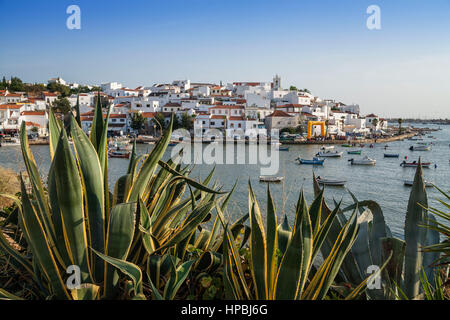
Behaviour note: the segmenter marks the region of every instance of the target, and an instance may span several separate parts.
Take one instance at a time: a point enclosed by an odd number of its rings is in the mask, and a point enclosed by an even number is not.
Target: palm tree
[[[374,129],[372,130],[376,131],[377,129],[378,121],[379,120],[375,118],[374,120],[373,118],[372,125]]]
[[[403,120],[400,118],[398,119],[399,129],[399,134],[401,134],[402,130],[402,124]]]

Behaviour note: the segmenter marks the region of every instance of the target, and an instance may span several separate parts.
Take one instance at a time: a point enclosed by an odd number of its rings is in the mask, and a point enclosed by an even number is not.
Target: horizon
[[[125,3],[120,1],[41,1],[37,3],[23,0],[13,1],[0,0],[0,11],[8,13],[0,23],[0,35],[6,44],[0,51],[0,69],[5,77],[17,76],[25,82],[47,83],[49,78],[60,77],[69,82],[94,85],[115,81],[131,88],[182,79],[189,79],[194,82],[228,83],[242,81],[270,82],[275,74],[281,75],[282,88],[296,87],[309,89],[316,97],[360,105],[362,114],[374,113],[384,118],[450,118],[450,93],[447,87],[450,70],[450,44],[448,40],[450,1],[439,0],[431,4],[418,1],[361,1],[356,4],[348,0],[339,3],[285,0],[280,3],[261,1],[257,3],[230,1],[225,3],[200,0],[192,2],[173,1],[169,4],[158,1]],[[77,4],[81,10],[81,30],[69,30],[66,26],[67,6]],[[367,9],[373,3],[381,8],[381,30],[370,30],[366,27]]]

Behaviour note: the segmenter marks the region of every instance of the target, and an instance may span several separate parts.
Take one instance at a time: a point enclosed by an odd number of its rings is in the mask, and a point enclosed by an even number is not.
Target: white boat
[[[320,176],[316,178],[317,182],[322,185],[335,186],[344,186],[346,182],[345,180],[326,179],[320,177]]]
[[[364,158],[360,159],[352,159],[354,158],[347,160],[353,165],[374,165],[376,164],[376,160],[370,158],[366,156]]]
[[[259,179],[261,182],[279,182],[283,181],[284,177],[274,176],[260,176]]]
[[[429,151],[431,150],[431,146],[429,145],[418,145],[414,146],[411,146],[409,149],[412,151]]]
[[[1,146],[20,146],[20,140],[16,138],[3,138],[5,139],[0,139]]]
[[[343,153],[344,152],[332,151],[328,151],[330,150],[322,152],[323,151],[321,151],[316,154],[317,157],[342,157]]]
[[[323,146],[319,149],[322,150],[331,150],[335,148],[334,146]]]
[[[414,182],[415,181],[409,180],[405,180],[404,183],[405,186],[412,186]],[[433,183],[432,182],[424,181],[426,187],[433,187]]]

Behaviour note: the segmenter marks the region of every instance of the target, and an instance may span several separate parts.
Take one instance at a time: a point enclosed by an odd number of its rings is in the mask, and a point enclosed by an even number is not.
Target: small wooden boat
[[[392,154],[384,153],[384,157],[387,158],[399,158],[399,154]]]
[[[128,159],[130,156],[130,152],[120,152],[112,151],[108,153],[109,157],[114,158],[124,158]]]
[[[353,145],[349,144],[343,144],[340,146],[345,147],[353,147]]]
[[[409,149],[409,150],[414,151],[429,151],[431,150],[431,146],[429,145],[418,145],[416,146],[411,146]]]
[[[342,157],[343,153],[344,152],[332,151],[327,151],[323,152],[319,152],[315,155],[318,157]]]
[[[285,146],[281,146],[276,150],[281,151],[289,151],[289,147]]]
[[[400,166],[405,167],[417,167],[419,164],[419,163],[415,161],[408,163],[405,161],[403,161],[400,165]],[[420,164],[423,166],[422,167],[426,168],[430,167],[431,163],[429,162],[424,162]]]
[[[327,179],[321,178],[320,176],[316,178],[317,182],[322,185],[333,186],[344,186],[346,182],[345,180],[341,180]]]
[[[362,150],[352,150],[354,151],[349,151],[347,152],[348,154],[361,155]]]
[[[323,165],[323,164],[325,160],[326,159],[322,159],[315,157],[311,160],[298,158],[295,160],[299,161],[299,164],[318,165]]]
[[[284,177],[274,176],[260,176],[259,178],[260,182],[270,182],[274,183],[275,182],[279,182],[283,181]]]
[[[366,156],[364,158],[355,160],[356,159],[351,159],[347,160],[352,164],[350,165],[374,165],[376,164],[376,160],[370,158]]]
[[[405,186],[413,186],[414,181],[410,180],[405,180],[404,183]],[[428,187],[433,187],[433,183],[426,181],[424,181],[425,186]]]

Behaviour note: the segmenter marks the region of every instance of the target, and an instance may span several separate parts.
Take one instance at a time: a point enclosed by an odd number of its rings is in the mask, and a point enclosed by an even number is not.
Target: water
[[[342,158],[327,158],[324,166],[299,165],[295,160],[299,156],[310,160],[321,146],[315,145],[291,145],[288,152],[279,152],[280,168],[277,176],[285,176],[284,183],[269,185],[275,201],[279,222],[285,212],[292,224],[295,213],[295,205],[302,187],[309,204],[313,200],[312,171],[323,177],[347,180],[346,187],[327,187],[325,197],[329,206],[333,207],[333,199],[338,201],[342,200],[344,205],[352,205],[352,200],[346,188],[352,191],[359,200],[373,200],[379,203],[384,213],[386,221],[395,236],[403,238],[404,221],[411,187],[404,187],[403,181],[414,179],[415,169],[399,167],[401,162],[406,155],[409,161],[417,160],[420,155],[424,162],[432,162],[433,166],[424,170],[425,179],[434,183],[445,191],[450,191],[450,126],[440,126],[443,130],[430,133],[437,139],[424,138],[424,141],[433,142],[432,152],[413,152],[408,150],[414,141],[402,141],[390,142],[388,150],[384,149],[385,143],[375,144],[374,148],[363,147],[362,155],[348,155],[347,151],[353,149],[336,146],[337,150],[345,152]],[[233,220],[243,215],[248,209],[248,180],[250,180],[262,210],[265,211],[267,190],[267,183],[259,183],[260,169],[259,165],[241,164],[227,165],[216,165],[215,178],[224,190],[230,190],[238,178],[239,182],[229,206],[228,214]],[[0,152],[0,165],[18,171],[25,169],[20,152],[20,147],[1,147]],[[128,159],[109,158],[109,163],[111,190],[115,181],[127,171]],[[48,146],[30,146],[41,172],[45,176],[50,166]],[[351,166],[347,159],[362,157],[366,155],[377,160],[376,166]],[[214,166],[204,164],[195,166],[191,177],[204,179]],[[442,208],[435,199],[443,197],[432,188],[427,188],[430,206]],[[142,154],[151,151],[152,145],[138,145],[138,153]],[[384,153],[400,153],[400,158],[384,158]],[[246,146],[246,155],[248,160],[248,146]],[[437,163],[437,170],[433,165]],[[164,159],[168,157],[167,151]]]

